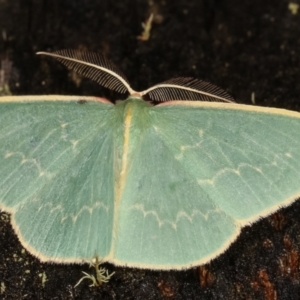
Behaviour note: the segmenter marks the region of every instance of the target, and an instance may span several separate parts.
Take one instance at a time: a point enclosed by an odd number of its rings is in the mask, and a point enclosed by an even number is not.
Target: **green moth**
[[[40,53],[52,56],[67,66],[109,88],[122,93],[129,93],[127,100],[114,104],[104,98],[75,96],[25,96],[0,98],[0,208],[12,214],[12,225],[24,247],[41,260],[65,263],[77,263],[89,260],[96,256],[117,265],[155,269],[181,269],[203,264],[224,252],[240,233],[242,227],[295,201],[300,195],[300,113],[287,110],[235,104],[227,93],[209,83],[188,78],[178,78],[167,81],[141,92],[133,91],[124,76],[110,61],[95,53],[82,53],[74,51],[59,51],[54,53]],[[156,102],[164,102],[157,105],[144,101],[145,96]]]

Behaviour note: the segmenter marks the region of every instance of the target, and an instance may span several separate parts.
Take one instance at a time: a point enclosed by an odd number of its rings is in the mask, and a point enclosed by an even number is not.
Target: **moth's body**
[[[127,83],[106,60],[98,59],[104,66],[93,65],[89,62],[98,57],[93,54],[83,59],[82,73],[99,81],[118,91],[129,91],[131,95],[127,100],[113,104],[103,98],[75,96],[44,96],[0,97],[0,207],[11,213],[13,226],[23,245],[32,253],[44,261],[69,262],[80,262],[96,257],[116,264],[155,269],[181,269],[205,263],[225,251],[240,233],[242,227],[293,202],[300,194],[300,113],[283,110],[225,103],[194,101],[173,101],[154,106],[141,98],[146,94],[159,100],[168,96],[186,97],[192,93],[191,97],[219,99],[231,102],[225,92],[204,82],[187,79],[174,79],[139,93],[132,90]],[[60,53],[55,55],[68,65],[82,63],[74,53],[66,52],[67,58]],[[100,70],[100,75],[95,79],[94,73],[87,70],[91,65]],[[161,89],[168,89],[166,94],[161,94]],[[112,80],[107,83],[107,78],[113,76]],[[181,91],[175,94],[174,87]],[[198,91],[200,85],[205,91]]]

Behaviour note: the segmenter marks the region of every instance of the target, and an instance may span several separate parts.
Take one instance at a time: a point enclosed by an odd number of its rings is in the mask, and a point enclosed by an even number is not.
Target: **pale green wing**
[[[253,107],[235,104],[192,102],[171,102],[150,108],[147,114],[139,112],[131,116],[143,129],[138,139],[135,133],[132,138],[135,147],[129,155],[128,170],[121,200],[118,233],[114,250],[116,261],[123,264],[156,269],[178,269],[204,263],[222,253],[238,235],[242,227],[294,201],[300,194],[300,113],[270,108]]]
[[[99,98],[85,97],[51,96],[24,96],[20,97],[4,97],[0,99],[0,207],[12,214],[12,223],[21,241],[26,248],[41,259],[62,262],[78,262],[84,259],[90,259],[96,255],[103,257],[109,252],[111,245],[111,238],[113,223],[114,178],[113,171],[113,139],[112,122],[114,114],[114,105]]]

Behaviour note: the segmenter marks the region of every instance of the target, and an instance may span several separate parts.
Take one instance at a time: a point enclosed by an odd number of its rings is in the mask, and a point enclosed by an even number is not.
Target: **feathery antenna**
[[[116,91],[120,93],[124,93],[129,92],[130,95],[136,92],[131,88],[126,78],[118,68],[118,67],[109,60],[102,55],[92,52],[85,52],[74,50],[61,50],[50,53],[48,52],[37,52],[38,55],[45,55],[50,56],[56,59],[64,65],[80,74],[89,78],[95,81],[101,85],[109,89]]]
[[[148,95],[151,100],[157,101],[184,100],[194,100],[209,101],[230,102],[234,102],[234,99],[226,92],[220,88],[208,82],[192,78],[179,77],[171,79],[156,85],[140,93],[142,95]]]
[[[214,85],[204,81],[192,78],[187,78],[181,77],[171,79],[156,85],[142,92],[137,92],[132,89],[123,73],[109,60],[102,55],[92,52],[85,52],[74,50],[61,50],[52,53],[46,52],[39,52],[36,54],[51,56],[69,68],[95,81],[101,85],[112,90],[122,93],[128,92],[131,96],[141,97],[147,95],[153,101],[159,102],[177,100],[192,100],[209,101],[234,102],[234,99],[226,92],[220,88]]]

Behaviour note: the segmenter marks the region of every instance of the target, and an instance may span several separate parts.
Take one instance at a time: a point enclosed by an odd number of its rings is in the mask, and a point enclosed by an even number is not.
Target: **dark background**
[[[240,103],[251,104],[251,94],[255,93],[255,105],[278,107],[300,111],[300,56],[300,11],[294,15],[289,8],[289,1],[261,0],[172,0],[133,1],[59,0],[0,0],[0,58],[2,65],[0,76],[1,93],[17,95],[34,94],[68,94],[110,96],[110,92],[101,88],[94,82],[75,76],[55,61],[34,55],[36,51],[51,51],[68,48],[102,52],[115,62],[127,76],[134,89],[141,90],[161,81],[180,76],[192,76],[209,81],[227,90]],[[88,288],[90,282],[84,281],[77,289],[72,288],[82,275],[81,271],[94,272],[85,265],[58,265],[41,263],[22,248],[10,225],[8,215],[0,212],[0,299],[269,299],[300,299],[299,278],[300,206],[297,201],[289,207],[244,229],[240,237],[223,255],[204,266],[184,271],[160,272],[116,267],[105,263],[108,270],[116,272],[110,282],[99,288]],[[136,37],[142,33],[141,22],[145,21],[152,11],[155,16],[149,41],[139,41]],[[42,284],[42,274],[46,274],[47,281]],[[293,2],[300,4],[299,0]]]

